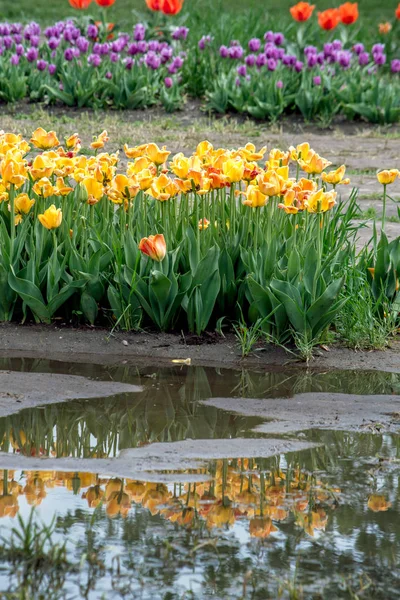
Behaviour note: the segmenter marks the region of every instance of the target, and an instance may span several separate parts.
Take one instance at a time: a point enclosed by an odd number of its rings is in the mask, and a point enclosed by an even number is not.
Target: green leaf
[[[38,287],[30,281],[18,278],[12,270],[8,275],[8,283],[13,290],[18,294],[31,310],[36,320],[46,323],[51,323],[51,316],[49,311],[44,302],[43,297]]]
[[[87,320],[93,325],[97,317],[98,312],[98,308],[97,304],[95,300],[91,295],[84,291],[81,297],[81,301],[80,305],[83,313]]]

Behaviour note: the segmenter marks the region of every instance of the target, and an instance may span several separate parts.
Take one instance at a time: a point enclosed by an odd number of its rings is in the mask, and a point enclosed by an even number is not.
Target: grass
[[[271,26],[277,17],[287,16],[289,21],[289,7],[295,4],[295,0],[284,0],[279,3],[268,0],[260,4],[259,0],[221,0],[217,2],[209,0],[202,0],[200,4],[191,0],[186,0],[184,8],[180,15],[173,20],[177,22],[185,22],[190,26],[193,21],[202,24],[202,29],[211,29],[216,20],[216,16],[230,14],[236,21],[243,15],[250,11],[254,11],[257,17],[257,22]],[[45,24],[82,13],[73,10],[70,6],[68,0],[20,0],[16,2],[2,2],[0,6],[0,20],[16,20],[24,22],[34,20]],[[149,13],[146,9],[144,0],[116,0],[115,4],[108,12],[110,20],[123,24],[124,29],[128,28],[139,20],[148,19]],[[359,6],[360,14],[364,24],[370,24],[376,31],[376,24],[385,21],[394,19],[394,13],[398,0],[389,0],[384,3],[378,3],[373,0],[359,0]],[[324,0],[318,0],[318,11],[340,4],[340,1]],[[94,3],[89,12],[95,16],[100,16],[100,11]]]

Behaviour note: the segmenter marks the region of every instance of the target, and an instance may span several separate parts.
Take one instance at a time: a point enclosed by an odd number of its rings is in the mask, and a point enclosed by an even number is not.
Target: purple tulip
[[[223,45],[219,47],[219,55],[223,58],[227,58],[229,55],[229,50],[227,46]]]
[[[87,29],[87,35],[90,39],[95,40],[97,39],[98,35],[98,29],[95,24],[90,24]]]
[[[90,43],[89,42],[85,37],[81,36],[76,40],[76,45],[77,47],[81,53],[85,53],[88,51]]]
[[[307,57],[307,66],[310,68],[314,67],[317,63],[317,56],[314,54],[309,54]]]
[[[43,71],[46,70],[48,64],[45,60],[41,59],[39,60],[38,60],[36,64],[37,68],[39,71]]]
[[[187,27],[181,26],[183,27],[177,27],[172,33],[172,38],[176,40],[180,39],[185,40],[186,40],[189,32],[189,30]]]
[[[13,37],[15,45],[16,44],[21,44],[23,40],[23,37],[19,34],[15,34]]]
[[[275,59],[271,58],[267,60],[267,67],[269,71],[275,71],[277,67],[277,63]]]
[[[305,46],[304,53],[307,56],[311,54],[317,54],[318,51],[316,47],[311,45],[306,47]]]
[[[339,51],[343,49],[342,48],[343,46],[341,41],[339,40],[334,40],[332,43],[333,50]]]
[[[373,57],[374,63],[379,66],[384,65],[386,62],[386,56],[385,54],[377,53],[373,55]]]
[[[173,82],[172,78],[168,77],[167,76],[164,80],[164,83],[165,87],[169,89],[170,88],[173,86]]]
[[[32,47],[27,50],[26,55],[28,62],[35,62],[38,58],[38,56],[39,54],[37,49]]]
[[[48,41],[48,47],[52,50],[56,50],[59,45],[61,41],[59,38],[52,36]]]
[[[239,65],[237,68],[237,72],[239,76],[244,77],[247,75],[247,70],[246,65],[242,64],[244,65]]]
[[[322,82],[322,80],[320,76],[314,76],[313,79],[313,84],[316,86],[320,86]]]
[[[10,59],[11,64],[14,65],[14,66],[19,64],[20,57],[16,54],[13,54]]]
[[[64,52],[64,59],[67,61],[72,61],[74,57],[74,53],[72,48],[67,48]]]
[[[351,61],[351,53],[347,51],[342,51],[338,53],[338,56],[337,61],[343,69],[347,69],[350,67]]]
[[[282,80],[278,80],[276,83],[276,88],[281,89],[283,88],[283,84],[284,85]]]
[[[142,53],[143,54],[147,52],[148,46],[147,42],[145,41],[141,41],[137,42],[137,49],[138,53]]]
[[[294,66],[296,72],[301,72],[303,68],[303,62],[301,61],[296,61],[296,64]]]
[[[105,78],[109,80],[111,80],[113,76],[111,72],[109,71],[108,70],[105,74]]]
[[[250,51],[253,52],[258,52],[261,46],[261,42],[260,39],[256,38],[253,38],[249,40],[248,45]]]
[[[244,52],[243,48],[239,45],[234,45],[236,46],[231,46],[228,51],[229,55],[231,59],[239,60],[243,58]]]
[[[8,36],[7,36],[3,38],[3,42],[6,49],[10,49],[14,44],[12,37]]]
[[[98,67],[101,63],[101,56],[100,58],[99,54],[90,54],[88,58],[88,63],[92,65],[94,67]]]
[[[356,43],[353,47],[354,52],[359,56],[363,51],[364,53],[364,44],[360,43]]]
[[[20,56],[24,54],[24,48],[22,44],[17,44],[15,48],[15,50],[16,54]]]
[[[48,70],[50,75],[54,75],[55,74],[57,69],[55,64],[50,63],[48,66]]]
[[[369,53],[367,52],[363,52],[361,53],[360,54],[358,60],[360,66],[364,66],[368,64],[370,61]]]
[[[250,67],[254,66],[256,63],[256,55],[254,54],[250,54],[246,56],[245,61],[246,65]]]
[[[279,32],[274,35],[274,42],[277,46],[281,46],[284,43],[285,39],[283,33]]]
[[[133,36],[135,41],[141,41],[145,39],[146,30],[145,25],[141,23],[137,23],[134,28],[134,31]]]
[[[198,47],[200,50],[204,50],[208,44],[209,46],[211,42],[211,36],[209,35],[205,36],[202,36],[198,43]]]
[[[377,43],[379,44],[375,44],[372,48],[372,53],[373,55],[377,54],[381,54],[383,53],[385,49],[385,45],[383,44]]]
[[[272,43],[274,42],[275,36],[274,32],[270,31],[267,31],[264,35],[264,41]]]
[[[151,51],[146,54],[145,59],[145,64],[150,68],[153,70],[157,70],[160,66],[161,64],[161,60],[159,56],[153,52],[152,53]]]
[[[123,63],[124,65],[127,70],[131,70],[133,66],[134,62],[134,60],[130,57],[126,57],[128,58],[123,59]]]
[[[267,64],[267,60],[268,60],[265,54],[258,54],[256,60],[256,66],[259,68]]]
[[[400,59],[393,59],[391,63],[391,69],[392,73],[400,73]]]

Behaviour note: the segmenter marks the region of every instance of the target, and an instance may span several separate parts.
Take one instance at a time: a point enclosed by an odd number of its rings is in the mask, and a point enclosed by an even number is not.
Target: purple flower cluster
[[[229,45],[220,45],[219,50],[219,56],[224,59],[242,61],[236,68],[238,78],[235,83],[240,86],[240,78],[249,77],[248,68],[254,67],[259,70],[264,68],[270,71],[275,71],[281,66],[299,72],[306,70],[324,71],[333,76],[337,70],[346,70],[354,66],[369,67],[369,72],[373,72],[379,67],[386,64],[385,44],[374,44],[370,52],[366,51],[364,45],[360,43],[356,44],[350,49],[345,49],[342,42],[338,40],[325,44],[321,50],[311,45],[305,47],[302,55],[289,54],[285,48],[285,38],[283,34],[269,31],[264,34],[264,39],[253,38],[248,41],[246,49],[238,41],[232,40]],[[394,74],[400,72],[400,59],[392,59],[391,69]],[[321,85],[322,81],[320,74],[315,74],[313,79],[314,85]],[[201,49],[205,48],[205,37],[200,40],[202,44]],[[210,36],[206,36],[208,40],[210,44]]]
[[[186,27],[178,27],[172,32],[173,43],[151,39],[146,40],[146,26],[140,22],[135,25],[131,34],[127,33],[120,33],[113,39],[102,42],[99,38],[99,28],[91,22],[84,30],[72,20],[58,22],[42,31],[39,25],[33,22],[25,26],[18,23],[0,23],[0,54],[14,66],[24,63],[42,72],[47,70],[50,75],[55,75],[62,64],[76,62],[80,68],[85,64],[95,68],[104,67],[104,76],[108,79],[113,78],[113,65],[119,64],[128,70],[136,66],[155,71],[164,66],[169,75],[175,75],[182,67],[187,54],[180,47],[181,41],[185,41],[189,31]]]

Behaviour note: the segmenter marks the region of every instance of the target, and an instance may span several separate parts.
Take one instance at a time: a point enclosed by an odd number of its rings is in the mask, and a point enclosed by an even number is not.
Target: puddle
[[[295,406],[301,395],[361,397],[366,404],[376,398],[392,400],[400,396],[399,373],[338,371],[316,373],[295,371],[255,372],[181,367],[137,370],[130,367],[104,367],[19,359],[0,362],[0,368],[34,373],[59,373],[140,386],[141,392],[116,394],[111,397],[64,402],[26,408],[0,419],[1,450],[11,458],[37,462],[41,467],[0,471],[0,591],[28,598],[121,598],[152,600],[198,599],[355,598],[387,599],[400,598],[400,436],[377,423],[361,432],[306,428],[299,436],[305,449],[290,452],[280,451],[287,439],[275,440],[259,431],[266,415],[235,413],[229,410],[229,397],[235,407],[241,398],[266,403],[282,400]],[[154,459],[147,478],[116,477],[110,466],[124,459],[129,469],[146,463],[145,451]],[[38,561],[39,543],[29,548],[27,527],[33,506],[32,523],[53,530]],[[98,472],[68,471],[62,461],[72,458],[102,465]],[[179,448],[170,464],[170,449],[175,447],[187,449],[179,463]],[[19,516],[24,522],[25,551],[21,548]],[[224,409],[212,405],[212,399],[225,399]],[[51,544],[65,544],[65,552],[56,551]],[[204,458],[200,467],[186,457]],[[40,457],[46,457],[47,470],[42,470]],[[45,539],[39,528],[32,539]],[[262,444],[269,443],[272,448],[262,454]]]

